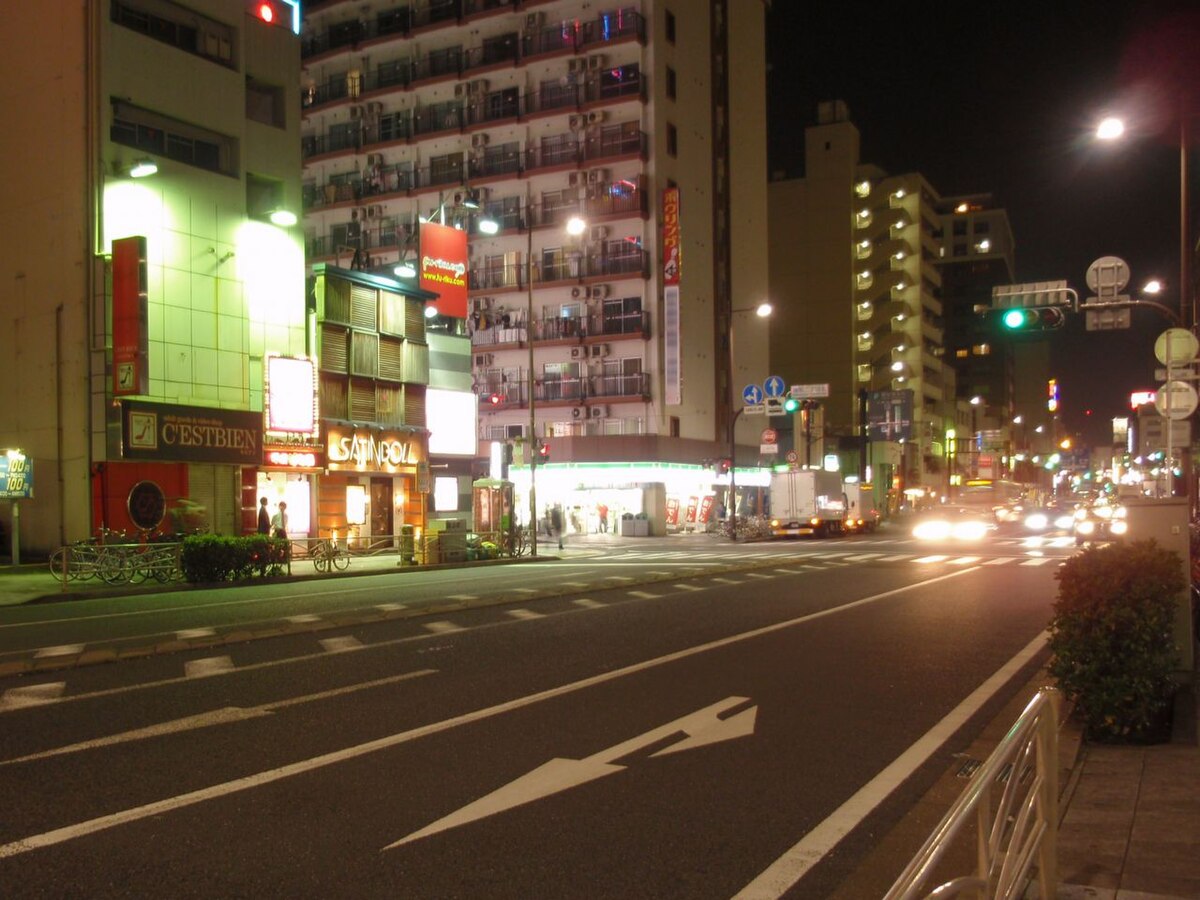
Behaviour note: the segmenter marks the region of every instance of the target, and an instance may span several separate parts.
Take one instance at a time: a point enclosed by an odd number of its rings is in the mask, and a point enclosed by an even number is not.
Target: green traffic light
[[[794,413],[800,409],[800,402],[798,399],[788,396],[783,403],[783,408],[786,413]]]
[[[1002,321],[1005,327],[1015,330],[1023,327],[1029,322],[1029,317],[1025,310],[1017,309],[1011,309],[1003,314]]]

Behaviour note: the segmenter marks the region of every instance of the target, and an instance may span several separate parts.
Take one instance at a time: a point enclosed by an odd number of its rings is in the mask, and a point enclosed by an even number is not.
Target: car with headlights
[[[1098,501],[1091,504],[1078,506],[1073,515],[1073,532],[1076,545],[1080,546],[1095,542],[1118,540],[1124,537],[1128,531],[1127,512],[1124,506],[1103,501]]]
[[[1046,534],[1057,531],[1062,532],[1072,532],[1075,521],[1072,511],[1055,505],[1032,506],[1022,509],[1020,520],[1020,529],[1024,534],[1039,535]]]
[[[983,540],[995,531],[997,525],[991,508],[956,507],[946,506],[921,514],[913,525],[912,534],[917,540],[931,542],[971,542]]]

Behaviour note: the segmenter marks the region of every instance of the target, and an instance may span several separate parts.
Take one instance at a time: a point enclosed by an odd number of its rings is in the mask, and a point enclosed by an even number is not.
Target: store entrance
[[[394,516],[392,486],[392,478],[373,478],[370,483],[371,497],[371,520],[370,524],[372,536],[390,536],[394,534]]]

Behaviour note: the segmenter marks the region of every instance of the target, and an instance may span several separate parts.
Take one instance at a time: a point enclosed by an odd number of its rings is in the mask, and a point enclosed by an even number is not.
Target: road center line
[[[835,848],[839,842],[923,764],[973,715],[1027,663],[1045,647],[1048,635],[1044,631],[1022,649],[925,734],[737,894],[732,900],[776,900],[789,890],[813,867]]]
[[[976,570],[963,569],[849,602],[839,606],[732,635],[505,702],[357,745],[212,786],[27,837],[0,846],[0,859],[55,845],[125,824],[255,788],[407,743],[417,739],[483,720],[678,661],[861,607],[923,587],[955,578]]]

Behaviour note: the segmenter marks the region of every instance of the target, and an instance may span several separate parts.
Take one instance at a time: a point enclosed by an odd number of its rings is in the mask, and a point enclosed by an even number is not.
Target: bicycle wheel
[[[74,579],[78,574],[72,565],[73,561],[68,547],[61,547],[51,555],[49,563],[50,570],[54,577],[61,583]]]
[[[330,558],[332,563],[333,568],[343,571],[348,568],[350,561],[350,555],[348,551],[342,550],[333,550]]]
[[[319,546],[313,551],[312,560],[316,571],[320,573],[326,573],[330,571],[330,560],[325,546]]]
[[[132,561],[129,556],[122,552],[107,551],[102,553],[97,562],[99,576],[102,580],[111,585],[116,585],[128,582],[132,579],[135,570]]]

